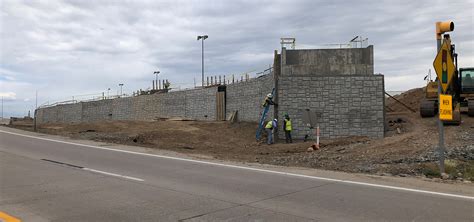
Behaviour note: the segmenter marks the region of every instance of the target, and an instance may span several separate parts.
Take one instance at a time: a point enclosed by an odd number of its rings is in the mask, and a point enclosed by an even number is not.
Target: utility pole
[[[197,41],[202,40],[202,87],[204,87],[204,40],[208,38],[208,35],[200,35],[202,36],[197,36]]]
[[[34,119],[34,130],[36,133],[37,129],[37,110],[38,94],[38,90],[36,90],[35,100],[35,104]]]

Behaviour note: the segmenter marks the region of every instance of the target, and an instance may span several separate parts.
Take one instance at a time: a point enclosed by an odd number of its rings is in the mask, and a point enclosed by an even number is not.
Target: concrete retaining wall
[[[164,118],[179,117],[200,120],[216,120],[216,94],[219,87],[208,87],[210,88],[188,90],[157,94],[97,101],[84,102],[37,109],[37,123],[56,123],[89,122],[105,120],[154,120],[160,118]],[[273,87],[272,75],[266,75],[259,78],[232,84],[226,86],[226,115],[228,116],[234,111],[238,111],[238,120],[243,121],[258,121],[262,110],[261,103],[266,94],[270,93]]]
[[[309,77],[280,77],[280,99],[285,98],[279,105],[279,116],[282,120],[284,113],[288,113],[292,119],[294,130],[292,135],[296,138],[304,138],[305,135],[313,135],[315,131],[311,131],[303,120],[303,116],[306,109],[318,114],[318,121],[321,131],[321,137],[326,138],[332,138],[352,136],[367,136],[373,138],[382,138],[384,135],[384,111],[383,76],[379,75],[371,76],[343,76]],[[279,137],[284,138],[282,132]]]
[[[267,94],[271,93],[274,86],[273,75],[266,75],[259,78],[254,79],[244,82],[228,85],[226,91],[226,115],[230,116],[232,112],[237,110],[238,112],[237,116],[239,121],[248,121],[257,122],[260,120],[261,114],[263,110],[262,104],[263,100]],[[269,111],[268,119],[273,118],[273,107],[271,107]]]
[[[374,71],[373,60],[373,45],[366,48],[332,49],[314,49],[292,50],[286,50],[283,52],[282,69],[284,69],[282,73],[312,76],[317,75],[324,75],[328,76],[333,75],[373,75]]]
[[[339,49],[283,50],[280,55],[275,51],[274,69],[273,74],[250,80],[231,84],[226,86],[226,116],[229,117],[234,111],[238,111],[237,120],[258,122],[263,110],[261,104],[266,94],[270,93],[275,86],[277,93],[275,99],[279,105],[270,109],[268,120],[276,116],[282,123],[284,113],[288,113],[293,118],[293,137],[300,139],[313,134],[308,128],[303,119],[303,114],[306,109],[319,114],[318,123],[321,129],[321,137],[326,138],[332,138],[350,136],[366,136],[374,138],[380,138],[384,136],[384,80],[382,75],[373,75],[373,46],[365,48]],[[56,106],[47,108],[42,108],[37,111],[37,123],[58,122],[86,122],[104,120],[153,120],[160,118],[181,117],[199,120],[216,120],[216,95],[218,87],[207,88],[115,99]],[[280,129],[279,138],[285,137]]]
[[[294,130],[292,135],[296,138],[303,138],[307,135],[314,136],[314,132],[309,128],[303,118],[303,113],[308,110],[317,114],[317,122],[320,127],[322,138],[333,138],[351,136],[367,136],[373,138],[382,138],[384,134],[384,80],[382,75],[373,75],[373,46],[365,48],[339,49],[282,50],[281,57],[281,73],[277,82],[279,104],[278,111],[278,117],[282,120],[285,113],[289,114],[292,120]],[[284,133],[280,132],[279,137],[284,139]]]

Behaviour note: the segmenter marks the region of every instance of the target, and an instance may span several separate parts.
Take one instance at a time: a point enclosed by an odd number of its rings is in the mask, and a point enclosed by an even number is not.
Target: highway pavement
[[[51,139],[47,136],[38,134],[31,137],[7,128],[0,127],[0,211],[24,221],[224,221],[474,221],[474,197],[470,196],[413,190],[397,187],[383,186],[276,172],[254,168],[237,166],[223,163],[216,163],[119,150],[102,146],[83,145]]]

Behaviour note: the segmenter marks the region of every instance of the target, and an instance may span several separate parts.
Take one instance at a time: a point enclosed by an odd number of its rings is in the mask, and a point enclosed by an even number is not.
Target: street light
[[[154,74],[156,74],[156,78],[155,85],[156,83],[155,88],[158,89],[158,73],[159,75],[160,71],[154,71]]]
[[[122,83],[119,84],[120,88],[120,96],[122,96],[122,88],[124,84]]]
[[[204,87],[204,40],[208,38],[208,35],[200,35],[202,36],[197,36],[197,41],[202,40],[202,87]]]

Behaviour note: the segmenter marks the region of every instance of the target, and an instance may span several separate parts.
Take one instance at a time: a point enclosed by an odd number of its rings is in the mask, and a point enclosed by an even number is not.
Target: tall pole
[[[3,106],[4,98],[2,95],[1,100],[1,119],[3,120],[4,115],[3,114]]]
[[[35,109],[37,109],[38,93],[38,90],[36,90],[35,103]]]
[[[442,177],[445,172],[445,167],[444,162],[445,158],[444,153],[445,149],[444,142],[444,125],[441,119],[439,118],[438,117],[439,137],[439,144],[438,148],[439,156],[439,163],[440,173]],[[436,22],[436,29],[437,49],[437,53],[439,53],[442,46],[443,37],[442,36],[443,33],[448,32],[454,31],[454,23],[450,21],[446,21],[448,22]],[[438,72],[438,104],[442,103],[440,98],[442,91],[440,74]]]
[[[34,119],[34,130],[36,133],[37,129],[37,110],[38,94],[38,90],[36,90],[35,100],[35,104]]]
[[[204,38],[202,38],[202,87],[204,87]]]
[[[439,162],[440,174],[446,173],[445,172],[445,168],[444,164],[445,160],[444,151],[445,150],[444,143],[444,125],[441,119],[439,118],[438,117],[439,137],[439,144],[438,148],[439,158]],[[438,78],[438,105],[441,101],[440,98],[442,91],[440,78]],[[439,37],[437,40],[437,53],[441,49],[442,41],[441,37],[440,39]]]
[[[204,87],[204,40],[208,38],[208,35],[200,35],[202,36],[197,36],[197,40],[201,40],[202,42],[202,87]]]

